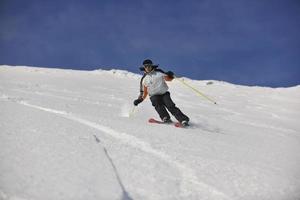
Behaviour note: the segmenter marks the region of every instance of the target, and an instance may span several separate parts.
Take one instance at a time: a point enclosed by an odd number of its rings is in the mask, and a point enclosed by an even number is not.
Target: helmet
[[[154,65],[152,61],[153,60],[147,59],[143,61],[143,66],[141,67],[140,68],[141,71],[145,71],[145,66],[151,66],[154,71],[158,66],[159,65]]]
[[[152,60],[148,59],[147,59],[143,61],[143,65],[153,65],[153,64]]]

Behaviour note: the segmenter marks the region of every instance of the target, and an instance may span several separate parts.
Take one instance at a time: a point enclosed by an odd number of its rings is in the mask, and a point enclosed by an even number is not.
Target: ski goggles
[[[151,64],[146,64],[145,63],[144,68],[150,68],[151,67],[152,69],[153,65]]]

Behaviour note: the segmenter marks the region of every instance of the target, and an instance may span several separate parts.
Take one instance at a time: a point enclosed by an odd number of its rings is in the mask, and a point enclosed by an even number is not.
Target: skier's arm
[[[143,86],[143,91],[142,89],[140,96],[139,94],[138,100],[137,98],[134,102],[135,107],[136,106],[142,102],[147,96],[148,94],[147,87]]]
[[[147,97],[148,93],[148,90],[146,86],[144,86],[143,93],[141,97],[143,100]]]

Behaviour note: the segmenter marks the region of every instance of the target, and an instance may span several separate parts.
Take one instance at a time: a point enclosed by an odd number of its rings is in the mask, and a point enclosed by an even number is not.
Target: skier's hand
[[[166,75],[171,78],[174,78],[174,73],[172,71],[168,71],[167,73],[166,71]]]
[[[142,102],[144,100],[141,98],[137,98],[139,99],[134,100],[133,104],[136,106]]]

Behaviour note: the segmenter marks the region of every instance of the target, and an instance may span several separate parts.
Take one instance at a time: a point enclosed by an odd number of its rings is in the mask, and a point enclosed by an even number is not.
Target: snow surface
[[[216,105],[199,96],[179,82],[175,80],[169,84],[172,98],[179,108],[191,118],[191,126],[186,129],[177,128],[171,125],[148,124],[148,118],[157,116],[148,98],[136,108],[133,115],[129,115],[133,108],[132,101],[138,96],[140,75],[119,70],[103,71],[105,70],[83,71],[25,67],[0,66],[0,199],[5,200],[121,200],[168,200],[187,199],[216,200],[220,199],[253,200],[293,200],[300,199],[300,112],[300,86],[289,88],[272,88],[240,86],[218,81],[202,81],[183,79],[188,83],[210,97],[217,101]]]

